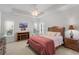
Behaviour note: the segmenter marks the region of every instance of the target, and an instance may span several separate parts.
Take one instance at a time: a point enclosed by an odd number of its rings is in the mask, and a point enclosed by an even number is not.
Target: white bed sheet
[[[54,41],[55,48],[63,44],[63,37],[61,36],[52,36],[44,35],[40,35],[42,36],[50,39]]]

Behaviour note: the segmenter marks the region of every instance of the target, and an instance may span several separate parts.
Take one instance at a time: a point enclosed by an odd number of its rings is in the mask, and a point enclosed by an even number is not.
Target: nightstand
[[[64,41],[64,46],[68,48],[72,49],[79,52],[79,40],[76,40],[72,38],[65,38]]]

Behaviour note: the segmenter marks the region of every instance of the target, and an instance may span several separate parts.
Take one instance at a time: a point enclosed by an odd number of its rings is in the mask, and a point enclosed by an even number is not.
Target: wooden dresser
[[[23,40],[29,39],[29,32],[18,32],[17,35],[17,41],[22,40]]]
[[[65,37],[64,42],[65,47],[70,48],[74,50],[79,52],[79,40],[75,40],[72,38],[66,38]]]

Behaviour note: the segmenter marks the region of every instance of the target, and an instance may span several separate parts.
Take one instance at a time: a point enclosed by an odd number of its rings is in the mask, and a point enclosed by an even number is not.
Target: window
[[[39,34],[44,34],[44,23],[42,22],[40,23],[39,24]]]

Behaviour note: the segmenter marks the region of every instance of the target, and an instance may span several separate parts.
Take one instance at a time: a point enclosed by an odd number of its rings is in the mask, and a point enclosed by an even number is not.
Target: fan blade
[[[44,15],[44,12],[41,12],[37,15],[40,16]]]
[[[12,8],[13,13],[18,14],[26,15],[30,15],[30,12],[18,9],[14,8]]]

